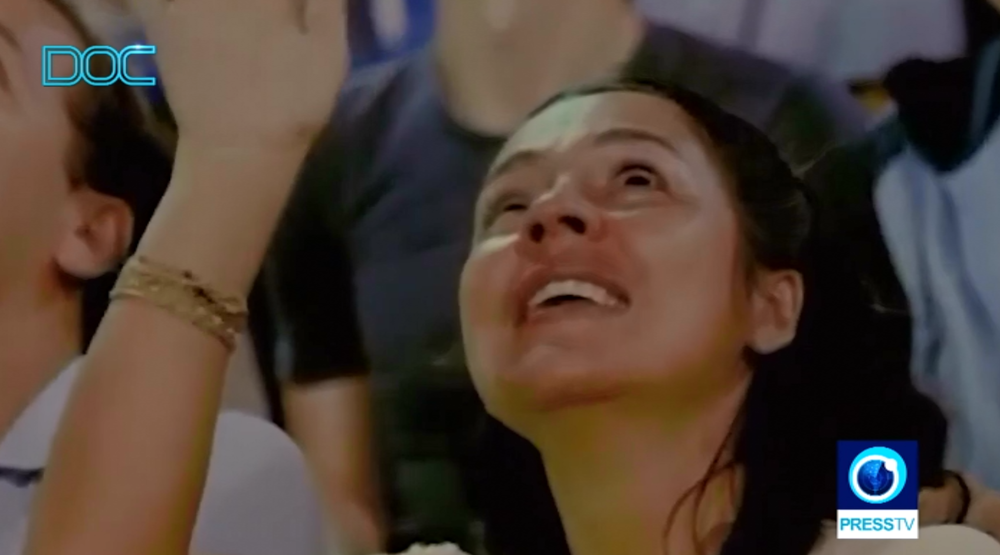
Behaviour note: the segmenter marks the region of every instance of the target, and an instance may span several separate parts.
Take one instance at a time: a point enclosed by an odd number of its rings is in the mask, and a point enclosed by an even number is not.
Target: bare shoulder
[[[822,542],[810,555],[996,555],[1000,555],[1000,543],[989,536],[970,527],[951,525],[921,528],[919,540],[840,540],[833,538]]]

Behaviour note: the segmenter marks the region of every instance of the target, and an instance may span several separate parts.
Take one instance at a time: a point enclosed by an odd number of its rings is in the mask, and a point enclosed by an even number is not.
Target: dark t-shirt
[[[443,105],[432,61],[427,52],[353,76],[344,90],[328,133],[322,138],[303,171],[301,181],[276,240],[265,274],[274,295],[282,329],[278,361],[296,383],[307,383],[369,372],[374,388],[378,442],[397,541],[452,539],[473,512],[485,520],[493,555],[550,555],[567,552],[536,452],[520,438],[485,416],[461,361],[456,287],[471,236],[473,208],[481,180],[503,139],[478,135],[452,121]],[[780,145],[794,166],[805,166],[834,144],[856,137],[864,130],[864,114],[844,90],[736,51],[724,49],[663,27],[651,27],[640,50],[623,71],[628,75],[671,81],[708,97],[766,131]]]

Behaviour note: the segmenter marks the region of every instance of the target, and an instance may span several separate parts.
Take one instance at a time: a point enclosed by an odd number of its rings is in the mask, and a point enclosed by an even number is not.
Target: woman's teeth
[[[599,305],[609,307],[616,307],[622,305],[620,301],[605,288],[596,284],[584,281],[573,280],[552,281],[539,290],[529,301],[529,308],[536,308],[544,304],[555,301],[561,297],[575,298],[579,300],[587,300]]]

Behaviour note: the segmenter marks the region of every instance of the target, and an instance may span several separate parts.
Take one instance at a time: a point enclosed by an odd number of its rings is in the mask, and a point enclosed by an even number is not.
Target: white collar
[[[46,465],[53,440],[73,386],[79,373],[80,359],[77,359],[58,375],[32,402],[18,418],[7,434],[0,439],[0,467],[22,470],[42,470]]]

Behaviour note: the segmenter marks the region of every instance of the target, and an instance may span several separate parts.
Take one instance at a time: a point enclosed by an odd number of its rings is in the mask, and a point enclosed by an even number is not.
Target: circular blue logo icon
[[[848,479],[852,492],[861,500],[870,504],[882,504],[891,501],[902,491],[907,479],[907,470],[905,462],[897,452],[891,449],[883,447],[871,447],[857,455],[851,465]]]

